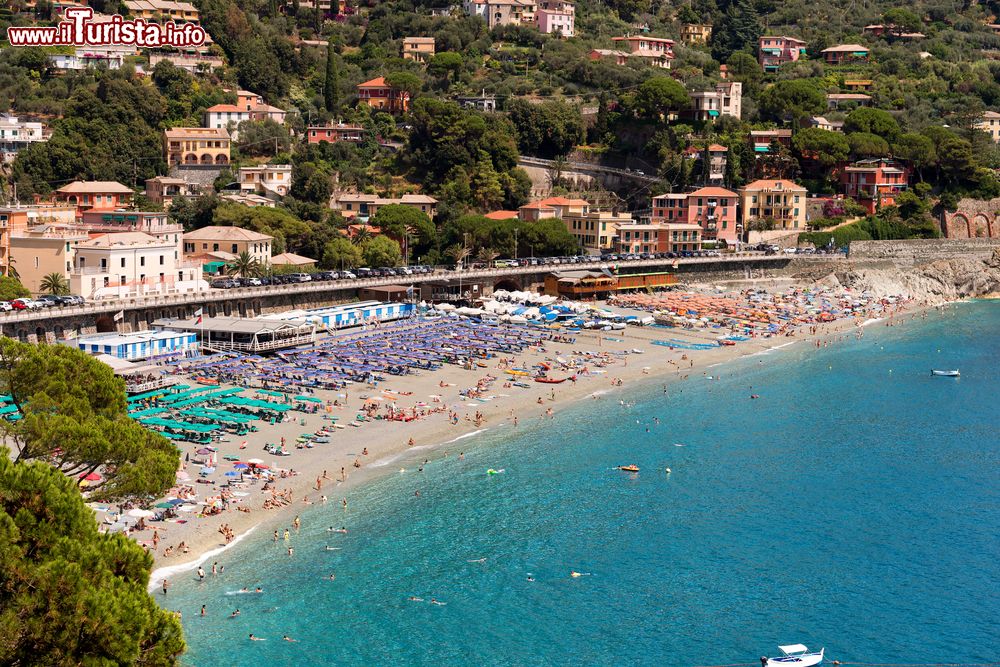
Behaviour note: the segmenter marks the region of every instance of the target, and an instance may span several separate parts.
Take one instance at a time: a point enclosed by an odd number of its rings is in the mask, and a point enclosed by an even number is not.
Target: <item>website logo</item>
[[[179,47],[200,46],[206,41],[207,32],[197,24],[178,24],[172,21],[161,23],[148,22],[143,19],[127,20],[120,15],[112,15],[108,21],[93,22],[93,9],[89,7],[71,7],[64,11],[64,18],[56,26],[44,27],[9,27],[7,31],[8,40],[12,46],[105,46],[124,45],[149,48],[156,47]]]

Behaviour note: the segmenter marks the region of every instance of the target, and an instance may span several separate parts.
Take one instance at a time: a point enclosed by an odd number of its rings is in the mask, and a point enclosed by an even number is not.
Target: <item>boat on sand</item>
[[[817,652],[810,652],[806,646],[801,644],[778,646],[783,655],[779,657],[765,658],[761,659],[762,667],[809,667],[823,663],[825,648]]]
[[[538,377],[534,378],[535,382],[552,384],[556,384],[564,382],[567,378],[562,378],[558,379],[549,377],[543,377]]]

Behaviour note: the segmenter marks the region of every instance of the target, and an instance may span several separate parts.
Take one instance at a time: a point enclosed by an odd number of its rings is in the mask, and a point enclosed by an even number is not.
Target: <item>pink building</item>
[[[806,54],[806,42],[795,38],[784,36],[761,36],[759,43],[759,62],[765,71],[776,71],[783,63],[796,61]]]
[[[675,57],[672,50],[674,40],[663,38],[640,35],[617,37],[612,39],[616,47],[620,48],[632,58],[639,58],[651,65],[663,68],[670,68],[671,60]]]
[[[541,0],[535,14],[535,20],[539,31],[546,34],[558,33],[565,38],[573,37],[575,33],[575,7],[572,3],[561,0]]]
[[[681,223],[698,225],[702,230],[702,237],[706,240],[721,239],[731,243],[736,242],[739,238],[737,227],[737,208],[738,194],[721,187],[703,187],[692,192],[666,194],[654,197],[652,201],[653,212],[652,223]]]

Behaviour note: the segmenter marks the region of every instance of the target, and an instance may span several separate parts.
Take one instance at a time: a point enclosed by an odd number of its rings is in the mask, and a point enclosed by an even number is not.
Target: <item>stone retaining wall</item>
[[[848,257],[852,260],[890,260],[897,263],[910,265],[925,264],[941,259],[964,258],[989,258],[1000,246],[1000,238],[972,238],[968,239],[920,239],[885,241],[855,241],[850,244]]]

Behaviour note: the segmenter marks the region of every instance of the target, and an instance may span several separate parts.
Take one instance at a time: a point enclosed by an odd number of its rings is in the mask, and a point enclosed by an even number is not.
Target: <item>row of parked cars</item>
[[[352,271],[323,271],[315,273],[293,273],[260,278],[222,277],[214,279],[210,284],[212,288],[225,289],[271,285],[294,284],[323,281],[350,280],[361,278],[400,276],[409,276],[421,274],[428,274],[434,271],[433,267],[422,265],[417,266],[369,268],[359,268]]]
[[[21,298],[10,301],[0,301],[0,312],[7,312],[21,310],[36,310],[50,307],[84,305],[86,300],[83,297],[75,295],[43,295],[36,299],[28,298]]]

